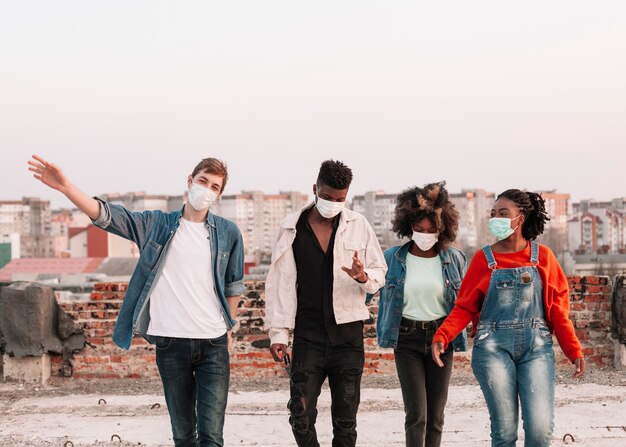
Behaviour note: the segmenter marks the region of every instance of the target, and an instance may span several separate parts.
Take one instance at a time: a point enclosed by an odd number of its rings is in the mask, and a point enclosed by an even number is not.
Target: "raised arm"
[[[83,212],[94,221],[98,218],[100,211],[100,205],[98,201],[86,194],[71,183],[60,168],[54,164],[47,161],[37,155],[33,155],[31,160],[28,161],[29,171],[33,172],[33,176],[49,187],[62,193]]]

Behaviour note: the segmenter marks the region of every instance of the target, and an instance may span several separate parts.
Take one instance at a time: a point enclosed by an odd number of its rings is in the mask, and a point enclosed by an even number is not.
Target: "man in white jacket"
[[[319,447],[315,427],[317,412],[316,406],[323,382],[328,377],[332,400],[333,446],[356,446],[356,415],[360,399],[360,383],[364,365],[363,320],[369,319],[369,312],[365,304],[366,293],[375,293],[384,285],[386,269],[384,257],[374,232],[363,216],[344,207],[353,172],[341,162],[328,160],[323,162],[313,192],[316,200],[296,213],[287,216],[280,226],[278,240],[272,254],[272,261],[266,282],[266,323],[269,328],[271,343],[270,351],[276,362],[285,360],[290,329],[294,332],[289,408],[291,425],[298,446]]]

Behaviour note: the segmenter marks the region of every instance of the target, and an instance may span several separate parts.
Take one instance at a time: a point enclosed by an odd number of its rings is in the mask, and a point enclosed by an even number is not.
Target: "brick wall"
[[[130,351],[125,351],[112,344],[111,335],[126,289],[127,283],[98,283],[88,298],[80,300],[61,300],[61,306],[79,323],[84,327],[88,346],[81,352],[74,355],[71,361],[73,377],[82,378],[153,377],[158,375],[154,359],[154,348],[139,337],[134,338]],[[570,277],[571,301],[571,318],[575,325],[577,335],[581,341],[590,368],[604,368],[613,363],[613,342],[610,335],[611,287],[609,277]],[[267,335],[263,330],[264,322],[264,281],[251,281],[246,283],[247,289],[240,301],[238,315],[241,325],[234,335],[234,340],[231,366],[233,375],[246,376],[287,376],[282,364],[274,362],[269,353]],[[366,322],[364,330],[366,351],[365,358],[365,374],[396,374],[392,350],[378,348],[375,335],[375,316],[378,311],[376,297],[370,307],[370,319]],[[455,358],[455,368],[470,370],[470,353],[456,353]],[[53,374],[57,375],[68,372],[60,356],[53,359]],[[555,350],[559,368],[572,368],[557,346]]]
[[[614,344],[610,333],[611,317],[611,301],[612,291],[611,282],[608,276],[589,276],[585,277],[569,277],[570,295],[570,318],[574,323],[576,333],[583,347],[583,353],[591,367],[604,368],[614,364]],[[556,349],[557,357],[562,364],[570,364],[560,351]]]
[[[98,283],[87,299],[71,300],[58,300],[62,308],[78,323],[84,328],[87,345],[83,351],[74,355],[71,361],[72,376],[76,378],[118,378],[122,377],[133,378],[158,376],[155,360],[154,348],[141,337],[137,337],[133,340],[131,348],[127,351],[119,348],[113,343],[111,336],[124,296],[128,283]],[[53,375],[70,375],[64,366],[61,356],[52,357]]]

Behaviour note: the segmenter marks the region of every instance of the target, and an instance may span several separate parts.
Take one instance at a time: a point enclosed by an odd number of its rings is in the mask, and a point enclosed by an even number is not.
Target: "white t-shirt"
[[[444,288],[442,268],[440,257],[425,258],[412,255],[411,253],[407,253],[406,264],[406,275],[404,287],[404,298],[402,315],[407,318],[417,321],[434,321],[447,315],[444,298]]]
[[[204,222],[191,222],[181,217],[178,229],[174,235],[160,276],[150,295],[150,322],[147,333],[153,336],[206,339],[219,337],[228,331],[220,303],[215,291],[209,231]]]

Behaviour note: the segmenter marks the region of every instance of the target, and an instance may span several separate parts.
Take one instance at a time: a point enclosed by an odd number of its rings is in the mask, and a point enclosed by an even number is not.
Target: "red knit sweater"
[[[539,262],[538,269],[543,285],[543,300],[545,315],[548,325],[555,335],[560,346],[565,354],[572,362],[577,358],[583,357],[580,343],[575,333],[573,324],[568,317],[570,306],[568,281],[555,256],[549,248],[539,243]],[[461,285],[456,305],[436,333],[433,342],[443,342],[445,347],[452,340],[473,320],[475,330],[484,299],[489,287],[491,272],[484,254],[481,249],[472,259]],[[530,266],[530,242],[524,250],[514,253],[494,253],[498,269]]]

